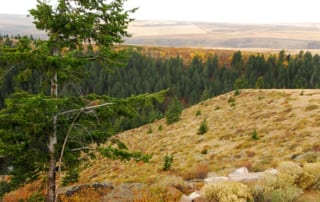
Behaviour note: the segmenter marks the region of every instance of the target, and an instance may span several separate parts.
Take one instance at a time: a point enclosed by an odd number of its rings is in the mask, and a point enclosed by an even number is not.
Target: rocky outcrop
[[[144,197],[143,192],[144,194],[147,186],[143,184],[137,183],[126,183],[118,185],[114,185],[111,183],[95,183],[93,184],[85,184],[81,185],[62,188],[59,192],[58,198],[62,201],[62,199],[68,199],[72,200],[73,199],[80,198],[84,201],[90,201],[113,202],[115,201],[120,202],[132,202],[140,199]]]
[[[246,167],[242,167],[238,169],[237,169],[226,176],[212,176],[212,175],[204,180],[206,184],[210,183],[214,183],[224,181],[247,182],[250,181],[256,181],[262,178],[267,174],[278,175],[278,171],[275,169],[269,169],[263,172],[249,172],[247,168]]]
[[[58,197],[71,197],[78,194],[85,192],[88,190],[92,190],[93,191],[98,192],[102,195],[103,194],[107,194],[111,192],[114,188],[115,187],[111,184],[113,183],[95,183],[91,184],[86,184],[74,186],[65,187],[60,189],[58,195]]]
[[[277,175],[279,174],[278,170],[274,169],[270,169],[266,170],[263,172],[249,172],[247,168],[245,167],[241,167],[230,173],[226,176],[220,176],[215,173],[211,172],[212,173],[208,173],[208,176],[204,181],[206,185],[223,183],[224,182],[228,183],[237,182],[253,182],[263,178],[266,176],[271,175]],[[188,195],[183,195],[181,198],[180,202],[197,202],[205,201],[204,198],[205,197],[200,194],[200,191],[196,191]]]
[[[202,197],[201,196],[199,191],[196,191],[194,192],[187,196],[188,195],[183,195],[181,198],[180,202],[199,202],[204,201]]]
[[[146,189],[146,185],[138,183],[124,183],[126,184],[121,184],[117,186],[115,186],[113,190],[110,193],[103,197],[103,202],[115,202],[113,201],[122,202],[129,202],[138,201],[142,200],[144,196],[143,194],[145,189]]]

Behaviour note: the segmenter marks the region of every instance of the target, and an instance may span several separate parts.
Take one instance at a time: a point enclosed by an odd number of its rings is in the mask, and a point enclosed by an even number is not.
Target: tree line
[[[220,65],[219,60],[217,55],[210,55],[205,59],[199,56],[194,56],[191,62],[184,61],[179,56],[168,58],[156,58],[134,51],[129,52],[129,59],[125,67],[113,70],[111,74],[102,71],[98,64],[91,64],[90,69],[89,78],[80,82],[81,88],[86,92],[93,92],[99,94],[107,94],[116,97],[126,97],[131,95],[149,92],[155,92],[160,90],[169,88],[174,95],[186,106],[192,105],[201,101],[235,89],[248,88],[307,88],[320,88],[320,56],[317,54],[313,55],[309,52],[301,52],[296,55],[289,55],[283,50],[276,54],[266,56],[262,54],[253,54],[243,57],[241,51],[235,52],[232,57],[230,66]]]
[[[296,55],[292,55],[288,54],[283,50],[278,53],[267,56],[263,54],[253,54],[243,56],[242,51],[236,51],[233,55],[231,59],[230,65],[223,65],[220,63],[217,55],[210,55],[206,58],[196,55],[192,58],[191,62],[186,62],[179,56],[167,58],[153,57],[132,49],[127,54],[127,60],[121,68],[108,67],[107,72],[100,62],[92,62],[86,65],[84,72],[87,76],[82,79],[68,83],[62,90],[66,95],[79,94],[86,94],[95,93],[101,95],[107,94],[113,97],[122,98],[148,92],[156,92],[165,89],[170,89],[172,95],[176,96],[185,107],[232,90],[242,88],[309,88],[319,88],[320,84],[320,56],[317,54],[313,55],[309,52],[301,52]],[[36,71],[29,72],[30,79],[27,82],[17,78],[17,73],[13,70],[2,79],[2,84],[0,88],[0,106],[4,106],[4,99],[18,87],[29,92],[37,92],[41,87],[41,75]],[[13,42],[7,42],[8,37],[1,41],[3,46],[9,43],[11,48],[15,46]],[[156,114],[159,116],[165,111],[165,106],[161,106]],[[0,61],[1,66],[6,61]],[[68,88],[68,86],[72,85],[75,88]],[[90,50],[95,54],[92,47]]]
[[[113,133],[117,133],[121,131],[137,127],[163,117],[172,98],[177,98],[185,108],[188,106],[235,89],[252,88],[319,88],[320,84],[320,56],[317,54],[313,55],[309,52],[301,52],[296,55],[292,55],[288,54],[283,50],[276,54],[272,54],[267,56],[263,54],[255,54],[245,55],[240,51],[235,51],[227,65],[220,61],[218,55],[209,55],[205,58],[201,55],[195,55],[191,61],[185,61],[179,56],[167,58],[150,56],[131,47],[127,52],[121,67],[117,68],[111,65],[105,67],[101,62],[95,61],[88,63],[82,71],[75,71],[71,74],[78,74],[77,78],[81,77],[81,79],[70,79],[61,86],[60,93],[63,95],[87,95],[93,93],[99,95],[107,95],[117,98],[124,98],[149,92],[157,92],[166,89],[170,89],[170,93],[167,97],[167,101],[161,104],[156,104],[140,110],[139,115],[132,118],[123,117],[113,120],[112,129]],[[0,107],[4,107],[4,99],[17,89],[21,89],[30,93],[35,93],[41,90],[49,92],[49,85],[44,82],[46,75],[42,75],[37,69],[33,69],[22,74],[18,74],[19,69],[14,69],[9,72],[1,79],[0,94]],[[86,49],[89,55],[96,55],[94,47],[90,46]],[[7,37],[4,37],[1,44],[3,48],[8,47]],[[9,48],[18,48],[17,43],[11,42]],[[2,60],[0,65],[5,65],[6,61]],[[32,38],[33,44],[38,42]],[[16,40],[11,36],[11,40]],[[24,40],[19,38],[17,40]]]

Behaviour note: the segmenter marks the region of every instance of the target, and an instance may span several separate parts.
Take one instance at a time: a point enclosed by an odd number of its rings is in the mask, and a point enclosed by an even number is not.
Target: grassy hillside
[[[121,139],[133,151],[139,151],[153,155],[149,163],[130,161],[111,160],[98,155],[94,158],[85,155],[81,157],[89,160],[82,167],[79,184],[102,182],[112,182],[116,184],[126,182],[142,182],[150,185],[168,179],[172,183],[178,179],[172,175],[181,176],[186,180],[204,178],[209,171],[224,175],[238,167],[245,166],[251,171],[262,171],[269,168],[275,168],[280,161],[293,161],[301,165],[305,163],[320,162],[320,142],[319,138],[320,126],[320,90],[304,90],[300,89],[290,90],[241,90],[239,96],[232,92],[207,100],[184,110],[180,121],[168,126],[165,119],[119,134],[115,138]],[[31,193],[43,188],[40,180],[9,194],[6,199],[15,199],[23,197],[27,198]],[[299,201],[318,201],[320,193],[315,191],[307,191]],[[163,171],[164,156],[174,156],[172,167],[167,171]],[[203,120],[207,120],[208,130],[204,135],[199,135],[198,131]],[[89,190],[86,194],[91,199],[96,195]]]
[[[164,175],[171,174],[180,175],[187,179],[200,177],[202,172],[214,171],[223,174],[241,166],[246,166],[252,171],[258,171],[273,167],[280,161],[289,160],[300,162],[314,162],[320,160],[320,143],[319,139],[320,125],[320,92],[316,90],[242,90],[239,96],[234,96],[234,91],[208,100],[184,110],[180,121],[168,126],[164,119],[148,125],[122,133],[117,136],[132,150],[152,154],[151,163],[113,161],[103,158],[99,158],[90,162],[82,172],[80,183],[103,181],[126,182],[152,182]],[[174,156],[172,170],[168,172],[162,172],[163,159],[166,154]],[[197,134],[200,124],[205,118],[209,128],[208,132],[202,135]]]

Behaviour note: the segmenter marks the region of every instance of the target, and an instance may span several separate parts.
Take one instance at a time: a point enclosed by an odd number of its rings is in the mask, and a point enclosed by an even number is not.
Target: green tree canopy
[[[5,102],[5,107],[0,112],[0,142],[5,148],[0,151],[11,160],[13,167],[13,184],[34,179],[44,170],[48,170],[47,201],[56,201],[56,171],[57,161],[64,157],[63,165],[60,161],[64,169],[72,168],[78,161],[79,153],[89,143],[103,141],[111,135],[108,130],[112,124],[113,116],[134,116],[138,108],[163,100],[165,92],[136,96],[120,99],[114,99],[107,96],[90,95],[74,96],[62,94],[65,85],[71,82],[75,83],[85,76],[84,67],[92,61],[99,62],[104,70],[120,65],[124,58],[124,53],[113,45],[123,42],[123,38],[129,36],[127,29],[128,23],[133,20],[128,15],[136,10],[123,10],[124,0],[113,0],[108,2],[101,0],[58,0],[56,4],[50,1],[38,0],[36,8],[30,11],[37,29],[47,32],[48,40],[39,40],[33,43],[26,38],[20,39],[17,46],[12,48],[6,45],[0,49],[1,61],[7,61],[1,65],[1,78],[5,77],[8,73],[14,70],[18,72],[17,77],[22,83],[27,82],[37,73],[41,84],[38,90],[32,89],[28,92],[22,91],[15,91]],[[98,51],[90,51],[90,44]]]

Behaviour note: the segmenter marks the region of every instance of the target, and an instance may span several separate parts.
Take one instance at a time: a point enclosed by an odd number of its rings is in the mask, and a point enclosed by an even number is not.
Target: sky
[[[281,0],[195,0],[127,0],[126,4],[126,8],[140,7],[132,17],[138,20],[159,20],[182,21],[220,22],[245,23],[299,23],[303,22],[308,23],[320,22],[320,0],[287,0],[289,1]],[[36,6],[36,0],[0,0],[1,4],[0,13],[21,14],[28,14],[28,10]]]

